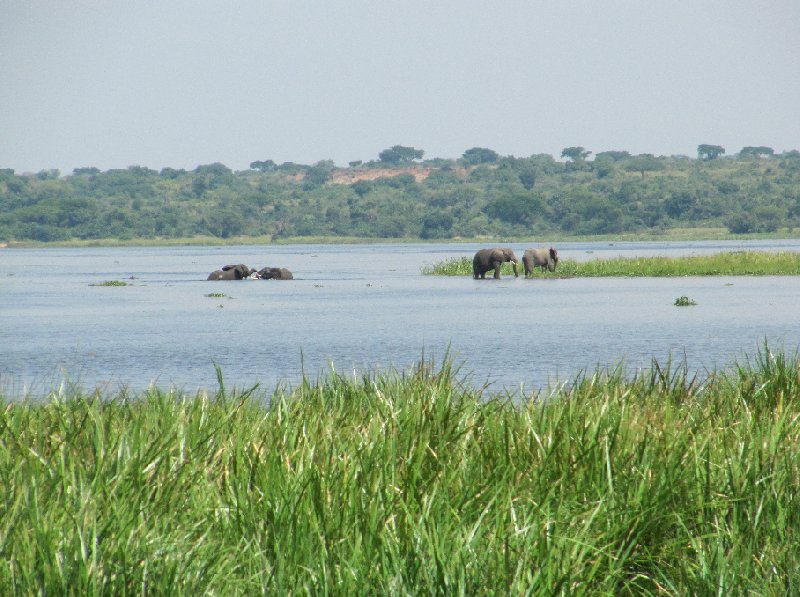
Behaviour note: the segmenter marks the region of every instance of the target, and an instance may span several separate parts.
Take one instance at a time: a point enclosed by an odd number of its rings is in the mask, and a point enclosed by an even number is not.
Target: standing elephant
[[[485,275],[487,271],[494,270],[494,279],[501,279],[500,271],[503,262],[511,262],[515,277],[518,277],[517,268],[517,259],[512,249],[508,248],[491,248],[479,250],[475,255],[473,259],[473,273],[474,279],[485,279]]]
[[[523,259],[524,270],[526,278],[532,275],[534,267],[541,267],[542,271],[548,270],[554,272],[558,262],[558,257],[557,250],[552,247],[547,248],[528,249],[524,252]]]
[[[248,278],[257,271],[244,264],[238,264],[236,265],[225,265],[220,270],[216,270],[208,276],[207,280],[239,280]]]
[[[257,273],[258,278],[268,280],[268,279],[289,280],[294,279],[291,271],[285,268],[273,267],[265,267],[260,270]]]

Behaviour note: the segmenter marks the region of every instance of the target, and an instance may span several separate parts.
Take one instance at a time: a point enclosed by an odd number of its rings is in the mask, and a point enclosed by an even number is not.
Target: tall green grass
[[[124,391],[112,396],[54,391],[46,400],[0,403],[0,594],[528,594],[796,595],[800,587],[800,362],[765,348],[753,361],[699,380],[671,364],[628,377],[619,369],[583,374],[570,383],[524,399],[486,394],[464,383],[448,361],[438,369],[425,363],[409,373],[377,373],[352,378],[335,374],[266,396],[256,390],[227,390],[222,379],[216,395],[194,395],[154,389],[134,395]]]
[[[726,275],[730,276],[747,275],[800,275],[800,253],[787,252],[733,251],[701,256],[669,257],[649,257],[600,259],[578,262],[572,259],[560,259],[556,272],[542,272],[537,268],[534,272],[535,276],[556,277],[664,277]],[[446,275],[453,276],[472,275],[472,257],[452,258],[423,268],[422,273],[426,275]],[[503,264],[502,275],[507,276],[514,275],[510,264]],[[521,265],[517,265],[520,272]]]

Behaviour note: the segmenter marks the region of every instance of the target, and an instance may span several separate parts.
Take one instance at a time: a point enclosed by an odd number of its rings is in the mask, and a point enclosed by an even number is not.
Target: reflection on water
[[[65,377],[86,387],[142,389],[153,383],[161,387],[175,386],[190,392],[216,386],[215,366],[221,367],[227,386],[295,384],[304,372],[313,379],[333,367],[340,373],[393,367],[403,371],[424,356],[439,363],[448,351],[474,385],[527,391],[571,378],[578,372],[623,363],[630,370],[651,366],[651,359],[686,362],[692,371],[702,372],[731,365],[755,353],[766,338],[772,346],[794,352],[800,342],[800,277],[765,277],[649,279],[532,279],[477,280],[419,275],[422,266],[453,257],[472,255],[479,245],[411,244],[407,245],[329,245],[140,248],[18,249],[0,251],[0,390],[11,395],[47,392]],[[754,248],[761,250],[800,250],[800,241],[765,242],[623,243],[559,243],[559,256],[582,260],[623,255],[680,255]],[[280,265],[294,272],[295,281],[206,282],[208,273],[224,264],[241,262],[257,268]],[[697,302],[696,307],[675,308],[674,299],[685,294]],[[109,280],[126,280],[125,287],[91,286]],[[511,245],[519,255],[530,245]]]

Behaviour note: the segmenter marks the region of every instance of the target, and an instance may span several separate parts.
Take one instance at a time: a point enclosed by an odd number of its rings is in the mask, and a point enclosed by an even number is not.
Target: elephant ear
[[[550,247],[550,250],[549,250],[551,258],[555,260],[558,260],[556,248]]]

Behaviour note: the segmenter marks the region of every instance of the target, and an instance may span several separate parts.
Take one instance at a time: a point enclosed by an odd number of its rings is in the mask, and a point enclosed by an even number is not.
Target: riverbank
[[[610,242],[661,241],[756,240],[775,240],[800,238],[800,229],[786,229],[772,233],[748,234],[732,234],[725,228],[680,228],[676,229],[621,234],[545,237],[497,237],[485,236],[470,238],[460,237],[441,239],[401,238],[375,238],[348,236],[297,236],[291,237],[255,236],[234,236],[226,238],[202,236],[179,238],[91,239],[87,240],[75,239],[54,242],[10,241],[0,244],[0,248],[76,247],[153,246],[224,246],[247,245],[340,244],[364,244],[379,243],[383,244],[436,243],[473,243],[483,245],[490,243],[503,244],[516,243],[555,244],[569,242]]]
[[[698,594],[784,594],[797,592],[800,561],[794,539],[800,532],[800,362],[766,347],[752,362],[700,379],[663,363],[630,378],[617,369],[579,376],[573,383],[517,401],[471,389],[449,362],[438,368],[423,362],[412,371],[351,377],[334,374],[265,396],[257,389],[229,390],[220,373],[217,393],[192,396],[153,388],[140,394],[89,395],[57,387],[44,402],[0,402],[0,472],[6,496],[0,504],[0,543],[6,565],[0,568],[0,589],[5,594],[52,593],[204,593],[475,594],[489,593]]]

